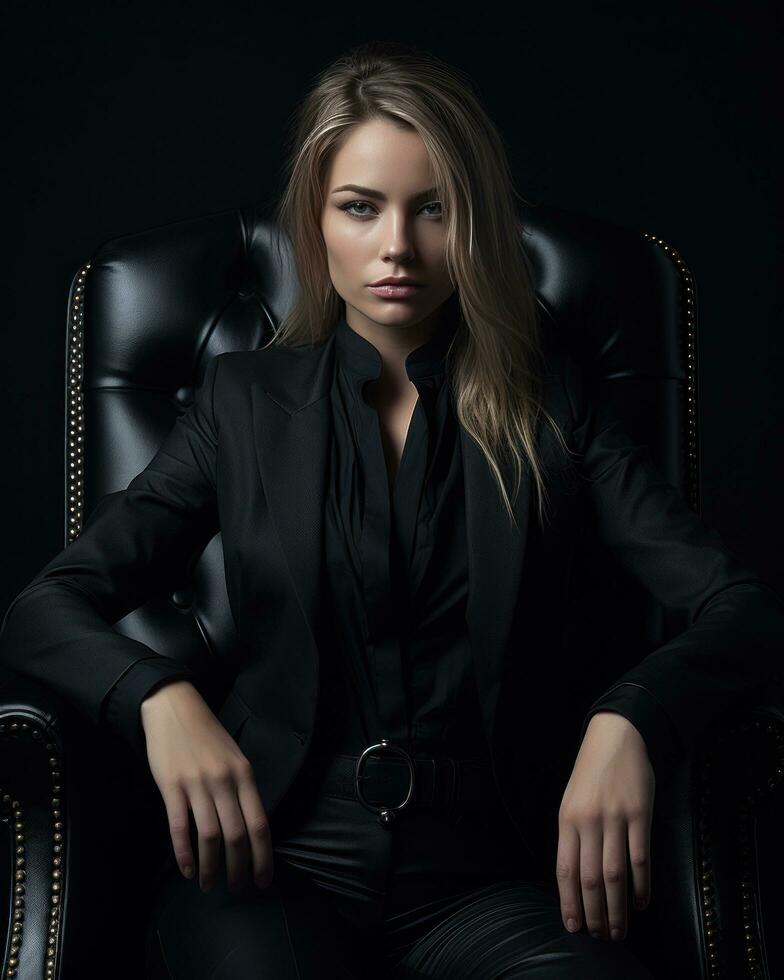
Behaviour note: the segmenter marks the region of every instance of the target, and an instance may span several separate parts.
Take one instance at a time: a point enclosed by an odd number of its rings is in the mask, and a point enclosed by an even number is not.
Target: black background
[[[4,558],[0,586],[1,610],[63,545],[65,338],[68,288],[75,272],[106,239],[193,216],[251,203],[272,207],[279,191],[286,122],[318,71],[359,41],[389,39],[413,42],[468,71],[507,145],[519,192],[530,202],[570,207],[650,231],[675,247],[689,263],[699,286],[703,517],[774,585],[784,587],[781,493],[782,372],[779,156],[781,15],[779,5],[727,3],[539,3],[518,8],[513,23],[484,3],[472,13],[365,5],[273,8],[265,4],[159,5],[128,3],[4,6],[5,120],[5,278],[2,346]]]

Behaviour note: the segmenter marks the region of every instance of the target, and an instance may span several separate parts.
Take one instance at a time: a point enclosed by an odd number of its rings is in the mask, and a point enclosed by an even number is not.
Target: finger
[[[580,859],[579,855],[580,839],[575,825],[566,820],[559,823],[559,835],[556,864],[556,876],[560,897],[560,905],[563,923],[568,932],[577,932],[581,926],[581,912],[579,875]]]
[[[167,818],[170,836],[176,861],[181,873],[187,878],[193,878],[195,863],[190,837],[190,833],[188,800],[185,791],[178,786],[161,792],[167,814]]]
[[[199,880],[202,891],[208,892],[217,878],[221,835],[220,823],[213,800],[204,787],[197,785],[190,790],[190,803],[197,829],[199,856]]]
[[[238,799],[235,777],[231,774],[216,785],[213,790],[213,798],[221,829],[225,850],[227,885],[230,890],[238,891],[246,884],[249,876],[249,854],[250,850],[244,818]]]
[[[650,900],[651,888],[651,862],[650,858],[651,840],[652,808],[648,807],[642,814],[631,817],[628,823],[628,842],[632,881],[632,889],[635,901],[635,907],[639,909],[646,908]]]
[[[619,941],[625,938],[627,929],[627,863],[626,859],[627,835],[627,826],[625,817],[605,818],[603,834],[603,874],[609,936],[614,941]]]
[[[596,938],[607,938],[607,932],[603,866],[603,828],[599,818],[584,823],[577,828],[580,834],[580,878],[585,919],[588,930]]]
[[[242,810],[252,854],[254,880],[259,887],[264,888],[270,885],[274,871],[274,862],[269,821],[260,796],[251,764],[249,762],[239,777],[237,786],[239,803]]]

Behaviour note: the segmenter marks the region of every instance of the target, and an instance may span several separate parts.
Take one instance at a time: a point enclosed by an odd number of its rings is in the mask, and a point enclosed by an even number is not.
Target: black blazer
[[[52,559],[11,604],[3,621],[0,660],[54,689],[97,722],[104,697],[120,676],[143,660],[176,674],[181,666],[110,626],[155,594],[168,594],[182,579],[182,567],[221,530],[227,591],[238,634],[247,652],[218,716],[253,765],[267,814],[277,806],[302,764],[310,742],[317,705],[320,625],[328,612],[320,603],[322,521],[330,428],[328,391],[333,372],[334,338],[316,346],[221,353],[211,360],[191,406],[177,421],[150,463],[126,488],[100,498],[78,538]],[[571,765],[581,740],[563,746],[564,721],[557,693],[570,664],[558,641],[572,553],[583,522],[592,521],[624,570],[669,609],[688,615],[689,627],[619,676],[631,715],[648,743],[671,736],[687,752],[710,722],[728,708],[752,703],[768,682],[778,683],[784,636],[784,602],[703,523],[654,464],[645,445],[633,443],[618,420],[589,400],[580,367],[569,355],[552,348],[547,354],[544,403],[577,456],[576,465],[563,455],[548,425],[540,427],[539,444],[547,476],[551,521],[539,529],[527,470],[514,506],[520,530],[512,530],[483,453],[462,429],[470,583],[467,618],[485,727],[502,791],[518,815],[540,806],[540,778],[560,750]]]

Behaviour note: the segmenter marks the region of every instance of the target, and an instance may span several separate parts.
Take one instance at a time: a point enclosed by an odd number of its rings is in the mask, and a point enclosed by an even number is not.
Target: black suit
[[[248,655],[218,716],[254,765],[267,813],[277,807],[305,758],[313,728],[318,691],[319,639],[324,623],[319,591],[334,337],[315,347],[229,352],[213,358],[191,407],[179,418],[152,461],[128,486],[99,500],[79,537],[53,558],[11,604],[3,622],[0,657],[7,665],[55,689],[99,723],[110,693],[125,674],[139,696],[167,677],[196,676],[191,670],[112,630],[111,625],[154,594],[167,594],[180,580],[183,565],[221,530],[228,593],[234,620]],[[725,709],[752,701],[777,674],[784,635],[784,603],[688,507],[654,465],[645,446],[633,444],[617,420],[594,410],[575,360],[554,348],[549,350],[544,404],[582,459],[577,471],[570,468],[548,427],[541,428],[540,449],[547,472],[551,519],[542,531],[536,525],[528,470],[514,505],[520,529],[512,531],[483,453],[461,428],[470,586],[466,615],[486,735],[495,752],[499,782],[519,814],[526,808],[524,773],[558,741],[557,682],[566,665],[558,644],[559,618],[572,551],[583,521],[594,521],[623,569],[668,608],[687,614],[692,626],[630,668],[590,710],[619,709],[640,729],[657,768],[673,754],[690,748],[706,725]],[[543,680],[506,691],[505,674],[522,661],[544,665]],[[136,697],[117,704],[136,705],[134,716],[111,720],[143,751]],[[502,690],[512,710],[497,711]]]

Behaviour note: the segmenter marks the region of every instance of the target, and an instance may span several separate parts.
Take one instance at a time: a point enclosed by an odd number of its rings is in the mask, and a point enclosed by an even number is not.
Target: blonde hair
[[[368,120],[383,119],[420,134],[429,156],[446,224],[445,263],[458,295],[458,330],[446,356],[458,422],[484,452],[513,526],[515,513],[499,467],[502,458],[512,459],[515,477],[512,498],[517,496],[526,457],[536,484],[540,524],[547,499],[542,463],[537,454],[535,432],[540,412],[546,416],[566,450],[559,427],[540,404],[543,361],[538,333],[537,304],[530,265],[521,245],[523,228],[514,201],[525,203],[514,187],[502,139],[462,72],[413,47],[395,42],[368,42],[352,50],[324,69],[290,121],[290,148],[283,189],[276,211],[277,227],[288,235],[296,268],[308,272],[300,276],[299,291],[290,312],[283,318],[270,343],[296,347],[321,343],[329,338],[339,318],[345,315],[345,304],[332,285],[320,226],[328,165],[350,129]]]

